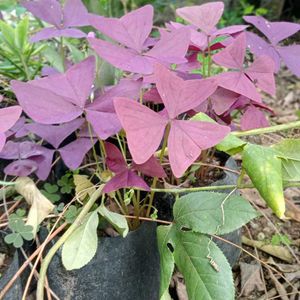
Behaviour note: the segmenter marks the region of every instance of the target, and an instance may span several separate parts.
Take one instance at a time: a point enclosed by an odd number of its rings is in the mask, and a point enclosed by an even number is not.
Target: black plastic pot
[[[70,271],[66,271],[61,261],[61,254],[57,253],[51,262],[47,273],[50,287],[59,298],[65,300],[154,300],[158,299],[158,295],[160,283],[160,271],[159,256],[156,237],[156,223],[145,223],[137,230],[129,233],[127,237],[101,238],[99,241],[98,250],[95,256],[88,265],[78,270]]]

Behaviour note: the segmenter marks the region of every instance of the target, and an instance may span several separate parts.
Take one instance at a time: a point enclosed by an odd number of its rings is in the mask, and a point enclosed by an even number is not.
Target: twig
[[[275,287],[282,300],[289,300],[287,296],[286,295],[286,291],[281,283],[279,282],[270,269],[269,270],[268,269],[269,273],[269,274],[275,285]]]
[[[41,246],[34,251],[28,259],[23,264],[15,274],[0,292],[0,299],[3,299],[5,295],[10,289],[17,279],[23,272],[30,263],[39,253],[43,244]],[[65,223],[63,224],[55,230],[49,238],[48,242],[49,242],[63,230],[67,224],[68,223]]]
[[[90,210],[96,201],[102,193],[103,185],[101,185],[92,195],[90,199],[85,205],[78,216],[72,224],[68,229],[52,247],[49,251],[44,259],[44,260],[41,265],[40,272],[40,278],[38,282],[36,299],[39,300],[44,300],[44,284],[48,267],[53,257],[57,251],[65,242],[70,236],[81,224],[84,218]]]

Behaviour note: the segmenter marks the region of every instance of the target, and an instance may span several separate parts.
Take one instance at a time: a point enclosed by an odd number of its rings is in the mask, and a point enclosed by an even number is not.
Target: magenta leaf
[[[208,3],[198,6],[193,6],[180,8],[176,10],[177,15],[178,15],[185,20],[200,29],[207,34],[210,34],[214,30],[222,15],[224,10],[224,3],[220,1],[218,2]]]
[[[113,97],[127,97],[133,99],[138,99],[142,83],[139,81],[128,80],[124,79],[125,80],[121,80],[119,84],[106,91],[102,94],[96,97],[92,104],[86,105],[86,119],[92,126],[97,135],[103,140],[119,132],[121,128],[121,125],[115,111],[113,103]]]
[[[48,0],[28,1],[26,0],[21,2],[22,5],[35,16],[48,23],[53,25],[55,27],[45,28],[34,35],[31,39],[32,42],[36,42],[41,40],[50,39],[54,37],[66,37],[81,38],[86,36],[85,33],[79,30],[71,27],[77,27],[89,25],[88,18],[88,14],[87,10],[81,1],[82,0],[67,0],[63,8],[60,4],[58,0]]]
[[[67,122],[74,120],[83,113],[85,103],[91,91],[91,89],[94,79],[95,58],[91,56],[88,58],[67,70],[65,74],[56,74],[40,79],[33,80],[28,82],[12,81],[12,88],[17,97],[18,100],[24,111],[36,122],[44,124],[55,124]]]
[[[90,44],[100,57],[104,59],[114,66],[125,71],[146,75],[153,74],[153,62],[159,62],[167,64],[177,64],[186,62],[185,55],[187,51],[191,34],[187,28],[182,28],[169,32],[164,33],[158,41],[153,45],[153,39],[150,44],[146,42],[152,29],[153,8],[149,4],[125,15],[121,19],[107,18],[91,15],[89,20],[93,26],[122,45],[115,45],[109,42],[103,40],[92,38],[88,38]],[[152,48],[149,50],[150,45]]]
[[[188,80],[184,80],[180,78],[163,66],[161,65],[156,65],[155,68],[156,85],[159,93],[167,110],[169,117],[172,119],[181,114],[189,110],[194,108],[199,105],[206,100],[209,96],[213,94],[217,87],[216,81],[212,79]]]
[[[115,40],[129,48],[136,50],[138,52],[142,52],[144,44],[150,33],[151,33],[153,21],[153,8],[151,5],[147,5],[128,13],[119,19],[113,18],[107,18],[95,15],[90,15],[89,19],[91,25],[107,36],[114,40]]]
[[[255,107],[256,106],[249,106],[241,118],[240,123],[242,131],[243,130],[249,130],[257,128],[266,127],[270,126],[269,125],[269,123],[266,118],[263,112]]]
[[[0,109],[0,151],[2,150],[5,144],[6,138],[5,132],[6,132],[13,127],[20,117],[22,112],[22,108],[19,106],[13,106],[9,107]]]
[[[141,164],[136,164],[134,161],[132,164],[132,169],[140,172],[148,176],[153,177],[163,178],[167,176],[163,168],[160,164],[158,160],[153,156],[151,156],[145,163]]]
[[[73,170],[77,169],[81,164],[86,154],[93,146],[96,141],[95,139],[93,143],[92,142],[90,138],[79,138],[74,141],[63,147],[58,150],[66,166]]]
[[[225,137],[230,131],[228,127],[206,122],[192,121],[173,120],[171,126],[168,142],[169,158],[171,167],[174,174],[177,178],[181,177],[189,166],[198,158],[202,150],[209,148],[215,145]]]
[[[122,154],[118,147],[115,146],[115,145],[108,142],[105,143],[105,148],[107,156],[106,159],[106,163],[108,167],[112,172],[117,173],[123,172],[126,169],[128,169],[127,163],[126,163]]]
[[[118,190],[122,188],[130,188],[134,187],[139,188],[146,191],[150,191],[149,187],[144,180],[132,171],[128,170],[125,170],[120,173],[116,174],[109,182],[107,182],[103,189],[103,192],[106,193],[112,192]]]
[[[37,170],[38,168],[38,166],[36,162],[32,160],[28,159],[24,159],[26,160],[17,160],[11,163],[4,168],[4,172],[6,175],[15,176],[27,176],[31,174]]]
[[[80,127],[84,123],[84,119],[75,119],[73,121],[59,125],[48,125],[36,123],[27,124],[26,127],[28,131],[37,135],[48,142],[56,149],[58,149],[58,148],[62,142],[64,140],[72,133]]]
[[[273,95],[275,93],[274,66],[273,60],[266,56],[258,57],[249,68],[244,68],[243,64],[246,47],[246,38],[245,34],[240,34],[238,38],[236,38],[234,42],[218,53],[213,56],[214,62],[220,65],[237,70],[238,71],[233,71],[222,73],[216,76],[219,86],[245,96],[257,102],[261,102],[261,98],[258,92],[257,92],[255,84],[263,90]]]
[[[168,141],[169,155],[172,170],[175,176],[179,177],[183,175],[185,171],[197,158],[200,154],[202,149],[206,149],[216,144],[226,136],[229,132],[229,128],[221,125],[202,122],[198,122],[175,120],[178,115],[196,107],[215,91],[215,83],[204,80],[185,81],[175,76],[172,72],[161,66],[156,66],[155,73],[158,91],[165,105],[166,113],[160,114],[155,112],[141,104],[126,98],[116,98],[114,101],[116,111],[122,125],[126,132],[129,149],[135,163],[138,164],[143,164],[151,157],[158,148],[161,142],[167,123],[171,128]],[[197,97],[194,96],[197,89]],[[209,92],[203,88],[208,88]]]
[[[294,75],[300,77],[300,56],[299,51],[300,47],[296,45],[286,46],[279,46],[279,42],[285,39],[294,34],[300,30],[300,24],[293,23],[287,22],[270,22],[264,18],[260,16],[244,16],[245,21],[255,26],[259,30],[268,38],[269,42],[267,42],[263,39],[253,33],[247,33],[247,43],[250,51],[256,55],[268,55],[274,60],[276,73],[280,67],[280,60],[282,59]]]

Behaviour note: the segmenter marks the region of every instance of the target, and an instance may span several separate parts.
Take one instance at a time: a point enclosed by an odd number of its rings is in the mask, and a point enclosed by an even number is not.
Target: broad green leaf
[[[75,63],[79,63],[81,61],[85,58],[85,54],[81,51],[75,46],[70,42],[68,42],[65,38],[64,42],[69,49],[73,60]]]
[[[22,51],[27,42],[28,36],[28,28],[29,24],[28,17],[26,17],[22,19],[16,27],[15,32],[15,43],[18,48]]]
[[[175,203],[173,210],[175,223],[182,228],[188,228],[197,232],[209,234],[226,234],[239,228],[254,218],[258,216],[257,212],[252,207],[245,199],[240,196],[234,195],[228,195],[224,193],[206,192],[194,192],[186,195],[178,199]]]
[[[96,252],[98,244],[97,228],[99,220],[97,212],[89,213],[86,218],[84,223],[74,231],[64,244],[62,248],[62,260],[64,267],[68,270],[78,269],[81,268],[90,262],[90,261],[94,256]]]
[[[218,144],[216,145],[216,149],[220,151],[225,152],[230,155],[233,155],[238,153],[242,151],[244,146],[248,143],[244,141],[230,133]],[[216,123],[214,120],[204,113],[200,112],[191,118],[191,120],[207,122]]]
[[[51,65],[53,67],[59,71],[59,72],[63,72],[64,70],[64,63],[61,56],[59,54],[55,49],[49,46],[45,48],[44,48],[42,52],[43,56],[44,55]]]
[[[103,205],[101,205],[98,209],[99,214],[107,220],[118,232],[122,237],[126,237],[126,234],[127,236],[129,230],[128,225],[126,218],[122,215],[110,211]]]
[[[238,153],[242,151],[247,142],[244,141],[237,137],[232,134],[228,134],[219,144],[216,145],[216,149],[220,151],[224,152],[230,155],[233,155]]]
[[[283,180],[286,181],[300,181],[300,139],[286,139],[273,146],[273,148],[279,152],[278,155],[282,160],[282,170]]]
[[[87,196],[91,196],[94,193],[96,189],[94,185],[88,178],[88,176],[75,174],[73,177],[74,178],[74,182],[76,195],[82,202]]]
[[[258,145],[249,144],[244,147],[243,156],[243,167],[254,185],[268,205],[272,209],[276,215],[280,218],[284,217],[285,207],[285,202],[283,192],[282,167],[281,159],[277,155],[277,151],[271,148],[266,147]]]
[[[192,232],[185,232],[180,230],[176,232],[176,237],[174,241],[174,254],[175,262],[184,278],[187,289],[189,300],[233,300],[235,294],[232,274],[230,266],[222,252],[207,236]]]
[[[168,290],[172,276],[174,268],[174,259],[173,254],[169,248],[168,245],[170,242],[171,235],[174,230],[172,225],[168,225],[170,226],[161,226],[157,227],[157,233],[158,247],[160,255],[160,298],[161,300],[165,298],[166,300],[166,292],[168,292]]]
[[[12,233],[7,235],[6,235],[4,239],[4,241],[8,244],[14,244],[12,245],[16,248],[19,248],[23,246],[23,240],[20,234],[18,233]]]

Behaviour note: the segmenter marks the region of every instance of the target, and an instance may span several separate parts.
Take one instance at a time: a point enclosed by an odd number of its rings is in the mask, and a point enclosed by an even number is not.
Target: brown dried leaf
[[[241,294],[245,296],[249,296],[254,290],[263,291],[264,291],[264,284],[261,277],[260,268],[259,264],[249,264],[241,262],[240,264],[241,276]]]
[[[31,225],[33,228],[33,234],[35,235],[37,231],[38,225],[54,210],[54,206],[39,190],[36,186],[32,179],[28,177],[19,177],[16,181],[15,189],[19,194],[23,196],[26,201],[31,207],[29,211],[27,220],[26,225]]]
[[[286,217],[290,218],[298,222],[300,222],[300,207],[294,203],[293,202],[293,201],[286,199],[286,214],[285,212]]]
[[[249,246],[254,247],[262,251],[278,258],[287,262],[292,263],[293,261],[293,257],[290,252],[286,247],[267,244],[266,244],[262,241],[251,240],[244,236],[242,236],[242,243]]]

